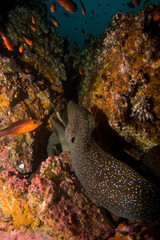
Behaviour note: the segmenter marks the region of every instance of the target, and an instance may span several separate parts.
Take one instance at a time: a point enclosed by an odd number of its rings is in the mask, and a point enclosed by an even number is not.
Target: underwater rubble
[[[143,10],[137,15],[127,14],[120,12],[115,15],[102,36],[98,39],[90,34],[86,40],[83,52],[78,54],[76,45],[68,38],[64,39],[56,34],[52,25],[46,21],[46,10],[42,1],[24,3],[10,11],[8,20],[5,24],[5,32],[11,39],[16,50],[8,54],[6,49],[0,53],[0,117],[1,129],[20,119],[36,118],[44,123],[34,132],[24,134],[1,136],[0,151],[0,239],[13,239],[68,240],[97,240],[140,239],[151,240],[160,239],[159,221],[146,222],[123,219],[112,214],[97,206],[94,200],[90,199],[74,173],[69,152],[62,152],[59,156],[47,157],[47,145],[52,129],[49,119],[51,115],[56,118],[56,113],[64,109],[66,102],[71,96],[64,97],[64,82],[81,82],[78,90],[79,98],[79,103],[90,110],[98,121],[102,122],[104,132],[107,117],[109,126],[124,139],[136,148],[139,156],[139,151],[145,152],[153,146],[159,144],[159,127],[160,123],[159,106],[160,96],[159,91],[160,57],[159,44],[160,34],[159,22],[154,20],[154,16],[160,9],[158,4],[145,6]],[[33,15],[36,20],[36,30],[34,31],[32,20]],[[98,140],[103,144],[101,132]],[[68,46],[67,53],[64,47],[64,41]],[[74,73],[69,73],[70,68],[74,69]],[[135,157],[137,153],[129,152]],[[18,50],[22,46],[23,51]],[[99,115],[102,110],[103,116]],[[72,75],[72,80],[68,79]]]

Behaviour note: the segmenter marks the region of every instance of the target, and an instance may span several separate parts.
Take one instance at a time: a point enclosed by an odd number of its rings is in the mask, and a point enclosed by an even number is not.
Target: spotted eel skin
[[[90,196],[101,206],[102,206],[114,214],[128,219],[141,220],[150,220],[156,218],[160,211],[160,188],[156,185],[142,176],[129,166],[103,150],[100,147],[95,141],[92,136],[92,132],[95,127],[95,122],[94,117],[90,114],[88,110],[70,101],[67,106],[68,122],[65,132],[65,137],[70,146],[71,157],[75,173],[82,185]]]

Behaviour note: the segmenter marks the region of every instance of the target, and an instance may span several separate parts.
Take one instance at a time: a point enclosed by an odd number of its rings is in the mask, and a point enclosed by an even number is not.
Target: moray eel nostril
[[[73,166],[74,170],[82,185],[90,196],[94,199],[102,206],[111,212],[117,215],[128,219],[143,220],[151,220],[159,216],[160,208],[160,188],[158,186],[142,176],[132,168],[105,151],[96,143],[92,137],[92,132],[95,127],[95,122],[94,117],[90,114],[88,110],[70,101],[67,108],[68,120],[68,124],[65,131],[65,137],[69,144]]]

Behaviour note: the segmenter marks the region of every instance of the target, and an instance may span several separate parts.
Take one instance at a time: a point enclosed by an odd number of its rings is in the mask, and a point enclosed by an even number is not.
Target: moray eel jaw
[[[76,175],[89,195],[94,199],[102,206],[111,212],[119,216],[130,219],[141,220],[153,220],[160,212],[160,188],[156,185],[143,177],[133,169],[99,147],[92,137],[92,132],[95,126],[95,121],[92,115],[84,108],[70,101],[67,108],[68,119],[69,121],[65,131],[65,136],[70,146],[71,157],[74,170]]]

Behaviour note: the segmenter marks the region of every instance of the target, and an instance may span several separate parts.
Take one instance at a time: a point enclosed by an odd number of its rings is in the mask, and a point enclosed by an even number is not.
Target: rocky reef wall
[[[96,205],[95,201],[89,198],[73,171],[70,154],[66,152],[61,153],[60,156],[47,157],[47,149],[48,139],[53,129],[49,120],[50,116],[57,118],[57,114],[65,108],[68,99],[72,99],[74,95],[78,95],[80,104],[89,109],[96,119],[96,134],[97,140],[106,150],[108,141],[114,144],[117,134],[127,145],[121,145],[121,141],[116,142],[119,147],[123,146],[128,153],[139,160],[141,155],[153,146],[159,144],[160,108],[159,80],[160,70],[160,48],[159,44],[160,36],[160,21],[154,16],[160,12],[160,8],[158,4],[146,6],[138,15],[126,14],[119,12],[114,16],[111,23],[106,27],[106,31],[98,39],[90,34],[86,39],[85,46],[82,53],[78,53],[76,46],[70,38],[64,39],[55,33],[53,26],[46,19],[46,11],[43,1],[22,1],[13,9],[8,14],[7,20],[0,19],[1,36],[9,37],[14,47],[12,52],[1,44],[0,53],[0,129],[4,128],[17,120],[35,118],[40,120],[44,123],[34,132],[14,135],[1,136],[0,149],[0,236],[4,239],[42,239],[50,240],[55,239],[59,240],[66,239],[75,240],[82,239],[86,240],[107,239],[111,240],[116,239],[160,239],[159,222],[148,222],[125,220],[108,213]],[[102,137],[108,134],[108,127],[112,130],[107,139]]]
[[[138,15],[126,14],[122,12],[118,12],[113,18],[109,26],[107,26],[103,36],[99,39],[93,42],[89,47],[84,49],[82,53],[82,68],[84,73],[84,77],[81,83],[81,88],[79,92],[79,102],[91,111],[94,115],[98,117],[99,111],[102,111],[107,118],[110,126],[113,129],[128,142],[132,143],[140,150],[145,151],[155,145],[159,144],[159,127],[160,121],[159,112],[159,79],[160,59],[159,42],[160,38],[159,29],[159,23],[154,20],[154,15],[160,10],[158,4],[146,6]]]

